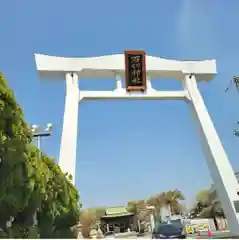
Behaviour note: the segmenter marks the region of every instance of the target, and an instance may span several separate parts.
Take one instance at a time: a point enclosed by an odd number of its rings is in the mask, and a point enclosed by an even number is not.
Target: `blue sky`
[[[27,122],[42,125],[51,121],[55,126],[53,136],[43,142],[43,150],[58,160],[64,105],[65,87],[64,78],[54,82],[38,80],[33,53],[44,53],[50,55],[84,57],[120,53],[127,49],[144,49],[150,55],[176,59],[217,59],[218,74],[212,82],[200,84],[200,88],[215,125],[235,170],[239,170],[239,139],[233,136],[232,132],[239,117],[239,96],[235,89],[223,93],[232,75],[237,75],[239,71],[238,58],[238,17],[239,1],[197,0],[152,0],[148,1],[138,0],[123,0],[119,1],[105,0],[98,1],[94,0],[64,0],[18,1],[9,0],[0,2],[1,13],[0,18],[1,37],[0,42],[0,66],[24,111]],[[184,192],[188,203],[192,202],[197,190],[210,187],[211,179],[188,107],[184,102],[175,101],[84,101],[80,104],[79,117],[79,127],[77,157],[77,178],[76,185],[80,192],[84,207],[97,206],[121,205],[132,199],[141,199],[160,192],[177,188]],[[81,89],[112,89],[115,83],[112,79],[80,79]],[[162,90],[180,89],[180,83],[174,80],[155,79],[152,85]]]

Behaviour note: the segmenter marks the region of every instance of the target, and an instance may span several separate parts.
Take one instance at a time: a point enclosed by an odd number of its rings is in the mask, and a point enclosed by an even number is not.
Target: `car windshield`
[[[175,220],[171,221],[171,224],[175,226],[176,228],[183,229],[183,226],[180,220]]]
[[[160,234],[167,236],[176,235],[181,233],[181,231],[177,228],[174,226],[170,224],[164,224],[166,225],[161,225],[157,228],[157,232],[155,233]]]

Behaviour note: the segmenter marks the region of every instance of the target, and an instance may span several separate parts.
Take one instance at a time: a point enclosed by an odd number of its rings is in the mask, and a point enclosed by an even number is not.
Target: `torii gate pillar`
[[[146,56],[147,76],[147,90],[142,93],[131,93],[122,88],[122,79],[125,73],[124,54],[119,54],[108,56],[89,58],[66,58],[35,54],[37,69],[40,74],[48,78],[63,76],[66,80],[66,96],[64,117],[60,151],[59,164],[62,170],[72,175],[72,182],[75,183],[76,150],[77,146],[78,104],[83,99],[141,99],[145,100],[150,99],[174,99],[183,100],[189,105],[195,120],[198,126],[207,163],[211,176],[214,182],[217,194],[228,221],[229,228],[233,234],[239,234],[239,222],[238,218],[239,210],[239,186],[228,158],[211,119],[197,86],[197,81],[205,80],[206,81],[211,80],[216,73],[216,64],[215,60],[198,61],[179,61],[159,58],[159,57]],[[78,81],[79,77],[86,78],[116,78],[116,88],[112,91],[93,91],[79,90]],[[151,83],[151,78],[174,78],[181,81],[184,87],[183,91],[158,91],[152,88]]]

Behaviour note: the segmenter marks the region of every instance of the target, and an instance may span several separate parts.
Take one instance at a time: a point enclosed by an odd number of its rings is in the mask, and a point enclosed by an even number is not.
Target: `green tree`
[[[68,178],[61,170],[54,160],[41,153],[41,160],[39,157],[39,150],[35,147],[31,145],[31,132],[25,121],[21,108],[17,103],[13,93],[9,88],[7,82],[2,74],[0,74],[0,228],[3,229],[1,236],[13,238],[33,238],[37,237],[56,238],[75,238],[72,227],[77,224],[79,215],[79,196],[77,190],[71,183]]]
[[[159,195],[159,198],[161,202],[161,205],[166,205],[168,209],[169,214],[177,214],[181,212],[182,208],[180,202],[180,201],[185,200],[184,194],[180,191],[179,190],[175,190],[171,191],[171,190],[167,192],[163,192],[163,193]]]
[[[146,220],[149,212],[147,210],[147,201],[145,200],[131,200],[133,201],[129,201],[126,208],[128,212],[134,213],[137,217],[138,222],[137,227],[137,231],[139,231],[144,228],[144,224],[140,224]]]
[[[130,200],[132,201],[128,201],[127,208],[126,208],[128,212],[135,213],[133,214],[138,214],[140,210],[145,210],[147,205],[147,202],[144,200]]]
[[[89,238],[91,228],[95,225],[96,221],[96,219],[95,212],[90,209],[86,210],[83,210],[80,214],[80,222],[82,225],[82,234],[85,238]]]
[[[153,206],[154,208],[153,212],[154,218],[156,222],[161,222],[160,209],[162,205],[161,195],[159,194],[152,196],[147,200],[147,203],[149,206]]]
[[[40,236],[50,238],[48,237],[54,238],[60,236],[67,238],[71,238],[74,237],[74,233],[69,230],[78,223],[79,219],[79,195],[76,189],[63,173],[60,168],[55,162],[54,159],[49,158],[44,154],[42,152],[42,160],[48,170],[49,168],[50,175],[47,180],[45,198],[42,202],[38,216],[39,224]]]
[[[203,205],[208,205],[209,202],[211,202],[211,194],[209,190],[200,190],[196,195],[196,201],[201,203]]]
[[[224,217],[224,213],[221,207],[221,205],[216,196],[216,192],[212,192],[208,190],[202,190],[198,192],[196,196],[198,213],[198,217],[207,218],[213,218],[216,229],[218,230],[217,216],[218,217]]]
[[[27,238],[33,235],[33,229],[35,229],[35,235],[39,237],[39,231],[37,223],[37,213],[41,207],[43,200],[45,200],[47,195],[47,188],[48,182],[51,176],[51,172],[50,171],[44,162],[39,159],[39,151],[36,147],[29,145],[28,147],[27,162],[29,167],[28,170],[28,180],[30,184],[31,188],[31,193],[29,197],[27,205],[20,211],[16,215],[12,224],[14,229],[18,229],[16,237],[22,233],[21,237]],[[23,231],[19,231],[20,228]]]
[[[31,140],[31,134],[24,120],[23,112],[17,103],[13,93],[9,88],[7,82],[2,73],[0,73],[0,228],[4,230],[6,234],[10,234],[9,230],[6,224],[10,221],[10,224],[15,216],[20,212],[28,205],[28,201],[31,195],[32,189],[31,181],[28,180],[32,170],[28,163],[28,145]]]
[[[147,200],[147,204],[155,207],[156,210],[159,210],[162,204],[161,198],[160,194],[152,196]]]

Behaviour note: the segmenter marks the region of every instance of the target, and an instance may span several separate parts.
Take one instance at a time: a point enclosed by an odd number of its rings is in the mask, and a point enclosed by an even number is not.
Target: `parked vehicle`
[[[157,226],[154,230],[152,234],[152,238],[155,239],[185,239],[186,237],[183,230],[182,229],[175,226],[175,225],[168,223],[170,224],[161,224]]]
[[[170,223],[181,230],[182,232],[184,229],[184,225],[183,225],[181,220],[179,219],[175,220],[171,220],[171,222]]]

